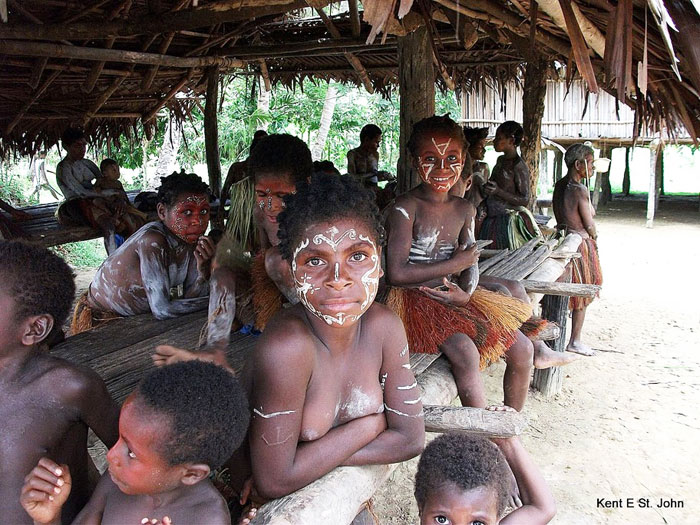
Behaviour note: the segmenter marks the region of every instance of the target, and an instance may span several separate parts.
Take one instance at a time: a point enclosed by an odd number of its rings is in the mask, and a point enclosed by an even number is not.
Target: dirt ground
[[[700,389],[700,308],[698,302],[700,283],[694,274],[700,260],[700,215],[697,201],[662,202],[653,229],[645,229],[645,202],[620,199],[601,210],[597,219],[604,283],[602,296],[589,307],[583,334],[586,342],[599,351],[597,356],[578,360],[567,367],[563,391],[551,400],[531,391],[525,410],[531,424],[523,437],[524,444],[542,471],[556,498],[558,511],[553,523],[571,525],[601,523],[630,524],[694,524],[699,522],[700,500],[696,486],[700,478],[700,462],[698,458]],[[373,500],[382,525],[417,524],[417,509],[412,495],[416,460],[398,468]],[[485,373],[490,403],[502,402],[502,366],[493,366]],[[598,508],[598,498],[622,501],[623,508]],[[683,508],[656,508],[661,498],[683,503]],[[648,498],[650,508],[640,508],[639,499]],[[631,498],[632,507],[627,509],[627,498]]]
[[[584,332],[585,340],[600,352],[593,358],[583,358],[567,367],[563,391],[551,400],[532,390],[525,410],[531,424],[522,439],[553,490],[559,509],[553,523],[571,525],[601,523],[630,524],[697,524],[700,500],[695,485],[700,479],[700,461],[698,457],[700,389],[700,354],[700,280],[693,278],[700,258],[700,218],[697,201],[662,201],[653,230],[645,228],[645,203],[638,200],[617,200],[600,211],[598,218],[599,244],[605,280],[602,297],[589,307]],[[399,467],[373,500],[382,525],[417,524],[417,510],[412,496],[416,460]],[[503,366],[493,366],[484,374],[491,403],[501,402]],[[78,288],[84,290],[91,280],[94,270],[77,271]],[[622,500],[623,508],[599,508],[597,499]],[[660,498],[682,503],[684,508],[655,508]],[[640,508],[639,499],[648,498],[651,508]],[[627,509],[627,498],[632,498],[632,507]]]

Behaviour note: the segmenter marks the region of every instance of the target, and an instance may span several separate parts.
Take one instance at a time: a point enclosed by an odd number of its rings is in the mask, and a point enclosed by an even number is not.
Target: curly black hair
[[[172,206],[181,194],[186,193],[204,194],[210,197],[210,190],[208,185],[197,175],[193,173],[187,173],[183,172],[175,172],[165,177],[161,177],[161,184],[157,191],[157,202],[165,204],[167,206]]]
[[[385,234],[373,191],[365,188],[352,177],[326,174],[313,175],[310,183],[304,182],[298,183],[296,193],[284,197],[285,208],[278,216],[279,227],[280,251],[285,259],[291,261],[293,249],[299,242],[306,228],[312,224],[334,221],[345,218],[357,218],[365,222],[372,233],[378,246],[383,244]]]
[[[418,153],[418,147],[420,142],[424,137],[429,136],[435,133],[444,133],[462,142],[464,150],[468,147],[468,143],[465,138],[461,127],[447,114],[442,116],[434,116],[425,118],[416,123],[413,127],[411,135],[407,144],[407,147],[412,156],[416,157]]]
[[[281,175],[288,175],[294,184],[308,179],[313,174],[313,163],[310,151],[305,142],[298,138],[288,134],[272,134],[260,138],[252,150],[247,162],[247,173],[255,179],[261,173],[273,173]]]
[[[368,140],[373,139],[382,134],[382,130],[377,125],[373,124],[367,124],[361,129],[360,136],[360,142],[362,143]]]
[[[463,131],[466,141],[471,145],[475,144],[481,140],[485,140],[488,136],[489,127],[475,128],[464,126]]]
[[[75,293],[74,275],[71,269],[62,258],[46,249],[20,241],[0,241],[0,274],[4,289],[14,300],[15,320],[20,321],[32,315],[49,314],[53,317],[55,326],[60,327],[68,316]]]
[[[159,454],[172,466],[184,463],[205,463],[213,470],[222,465],[242,443],[247,431],[250,415],[246,394],[235,377],[223,368],[208,362],[194,360],[165,366],[151,371],[136,388],[135,403],[158,416],[166,416],[170,422],[170,432],[166,434],[159,447]]]
[[[503,135],[514,138],[514,145],[519,146],[522,141],[524,133],[523,127],[517,122],[512,120],[510,121],[506,121],[497,127],[496,133],[501,132]]]
[[[71,145],[78,140],[85,138],[85,133],[82,128],[74,127],[69,127],[64,130],[61,137],[61,142],[64,149],[66,149]]]
[[[469,436],[464,434],[453,432],[444,434],[431,442],[424,450],[419,461],[415,481],[414,493],[419,509],[423,508],[430,494],[448,484],[452,484],[465,491],[487,486],[495,492],[497,498],[498,516],[502,514],[507,505],[510,474],[506,459],[496,445],[486,438]]]

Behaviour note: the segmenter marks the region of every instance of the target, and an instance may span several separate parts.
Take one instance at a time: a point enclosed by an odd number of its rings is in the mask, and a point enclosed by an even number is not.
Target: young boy
[[[546,524],[552,519],[556,511],[555,502],[544,480],[517,437],[494,440],[495,444],[484,438],[449,432],[437,438],[428,445],[421,456],[416,474],[414,494],[418,505],[421,525],[445,524],[454,525],[472,525],[478,523],[485,525],[527,524],[531,525]],[[509,465],[517,482],[523,505],[502,518],[510,495],[510,479]]]
[[[380,128],[373,124],[367,124],[361,129],[360,136],[360,146],[347,152],[347,172],[363,183],[376,185],[378,181],[378,163],[379,157],[378,148],[381,141],[382,132]]]
[[[497,128],[493,144],[496,151],[504,153],[498,160],[488,181],[481,189],[486,196],[487,217],[483,221],[478,238],[493,240],[495,249],[516,249],[531,239],[540,235],[538,227],[527,207],[530,195],[530,174],[527,166],[516,150],[523,138],[523,130],[521,125],[514,121],[506,121]]]
[[[149,373],[123,405],[119,419],[119,440],[107,454],[108,472],[103,475],[92,497],[74,523],[116,523],[135,524],[157,522],[179,524],[204,523],[213,525],[230,523],[230,516],[224,500],[208,479],[211,470],[220,466],[241,443],[247,430],[249,415],[246,397],[235,378],[223,369],[210,363],[193,361],[163,367]],[[72,490],[71,472],[67,466],[43,457],[27,477],[21,492],[21,504],[36,524],[59,524],[63,504]]]
[[[118,245],[122,244],[124,240],[130,236],[146,223],[147,215],[132,206],[120,180],[120,169],[118,164],[115,160],[108,158],[104,158],[100,165],[100,170],[102,174],[96,181],[94,185],[95,191],[105,195],[108,201],[115,211],[115,219],[117,219],[116,229],[121,239]]]
[[[387,283],[399,287],[390,292],[387,301],[403,320],[408,334],[411,351],[434,353],[440,348],[450,362],[462,403],[466,406],[486,407],[486,400],[478,368],[504,356],[507,364],[503,382],[505,404],[519,410],[523,408],[527,394],[533,357],[533,344],[517,329],[532,315],[531,307],[522,301],[476,288],[479,278],[477,265],[478,255],[474,241],[474,207],[469,201],[449,194],[449,190],[461,176],[465,156],[466,144],[461,128],[448,116],[424,119],[415,125],[408,145],[415,167],[423,181],[421,185],[398,197],[388,216]]]
[[[208,300],[211,259],[215,249],[213,241],[204,235],[209,223],[209,188],[196,174],[174,173],[163,179],[158,192],[158,213],[160,220],[149,223],[142,227],[100,266],[87,292],[81,297],[75,311],[71,328],[73,334],[92,328],[102,319],[136,315],[150,312],[158,319],[174,317],[205,308]]]
[[[118,408],[110,397],[102,380],[92,371],[48,355],[42,347],[54,326],[60,326],[67,317],[74,295],[74,284],[71,270],[63,260],[45,249],[18,242],[0,241],[0,308],[3,312],[0,318],[0,407],[0,519],[3,523],[24,524],[32,522],[21,508],[19,497],[24,478],[43,454],[58,463],[69,465],[73,474],[73,492],[65,507],[65,519],[70,522],[88,499],[93,487],[88,474],[92,466],[87,449],[87,432],[89,427],[109,447],[117,441]]]

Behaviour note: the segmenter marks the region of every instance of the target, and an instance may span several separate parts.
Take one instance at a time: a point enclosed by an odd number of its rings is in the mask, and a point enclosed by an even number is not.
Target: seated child
[[[425,449],[420,459],[415,480],[415,496],[418,506],[421,525],[438,524],[462,525],[473,524],[494,525],[498,524],[529,525],[546,524],[552,519],[556,511],[554,500],[542,476],[517,437],[506,439],[494,439],[495,444],[485,438],[456,433],[448,433],[434,439]],[[516,479],[523,505],[504,516],[510,493],[511,476],[509,466]]]
[[[519,329],[532,313],[530,305],[516,299],[477,288],[479,279],[474,231],[475,209],[471,202],[448,193],[462,173],[466,145],[461,128],[448,117],[433,116],[415,124],[408,146],[415,166],[423,181],[421,185],[398,197],[388,215],[387,284],[403,287],[389,290],[386,302],[402,319],[407,332],[411,351],[434,353],[441,350],[450,362],[462,403],[466,406],[486,407],[486,399],[478,369],[504,356],[507,364],[503,382],[505,404],[519,410],[523,408],[527,394],[533,357],[533,345]]]
[[[382,271],[380,265],[383,230],[372,194],[351,177],[323,175],[297,186],[297,192],[285,199],[286,208],[279,216],[280,251],[289,264],[300,303],[279,311],[259,338],[253,357],[251,381],[251,405],[253,412],[248,439],[254,484],[262,498],[278,498],[303,487],[341,465],[386,464],[405,460],[418,454],[425,443],[420,394],[409,365],[408,347],[402,323],[388,308],[374,301]]]
[[[228,345],[235,317],[242,325],[249,324],[261,331],[272,316],[285,303],[295,304],[298,300],[292,281],[288,263],[280,256],[277,217],[284,208],[283,198],[295,191],[295,185],[310,178],[312,170],[312,159],[309,149],[303,141],[289,134],[265,136],[259,139],[247,162],[249,176],[253,183],[253,192],[249,213],[242,213],[229,221],[227,235],[217,248],[212,271],[206,346],[207,352],[200,354],[199,358],[211,358],[226,367],[224,351]],[[158,365],[194,358],[195,354],[170,346],[158,346],[154,359]],[[254,246],[257,253],[251,264],[244,252],[244,246]],[[251,219],[257,231],[257,246],[252,242],[251,233],[246,227]],[[232,200],[237,202],[236,192],[248,191],[244,185],[235,185]]]
[[[118,434],[118,408],[109,395],[103,381],[95,372],[49,355],[42,346],[55,326],[60,327],[68,315],[75,291],[71,269],[61,258],[45,249],[16,241],[0,241],[0,307],[3,313],[0,319],[0,423],[0,519],[3,523],[26,524],[32,522],[20,506],[19,497],[24,478],[43,455],[58,463],[69,465],[73,474],[73,492],[65,507],[66,522],[72,520],[89,498],[93,488],[89,474],[94,469],[87,451],[88,427],[109,447],[116,442]]]
[[[117,220],[116,227],[122,238],[122,242],[146,223],[147,215],[133,206],[132,206],[120,180],[120,168],[115,160],[108,158],[104,158],[100,165],[101,177],[98,177],[93,187],[95,191],[105,196],[115,212],[114,218]]]
[[[224,500],[208,478],[211,470],[220,466],[240,444],[245,435],[249,419],[248,405],[243,391],[234,377],[216,365],[196,361],[163,367],[149,373],[123,405],[119,419],[119,440],[107,453],[108,471],[101,478],[93,496],[73,523],[116,523],[135,524],[157,522],[180,524],[200,523],[213,524],[230,524],[230,516]],[[21,504],[35,523],[52,524],[59,522],[63,504],[72,490],[72,471],[66,466],[43,457],[29,475],[21,491]]]
[[[196,174],[174,173],[164,178],[158,192],[158,213],[160,220],[146,224],[133,235],[114,253],[107,258],[97,271],[88,291],[80,298],[74,313],[71,331],[75,334],[96,326],[100,321],[121,316],[130,316],[151,312],[158,320],[178,316],[204,308],[208,302],[210,267],[215,248],[213,241],[204,235],[209,223],[209,188]]]

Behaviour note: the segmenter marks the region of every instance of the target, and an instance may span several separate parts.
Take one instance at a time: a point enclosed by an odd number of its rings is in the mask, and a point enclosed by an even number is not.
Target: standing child
[[[408,145],[415,167],[423,181],[421,185],[398,197],[388,216],[387,279],[389,284],[404,288],[392,288],[386,301],[402,318],[408,334],[411,351],[434,353],[441,350],[450,361],[463,406],[486,407],[486,400],[479,372],[479,368],[505,355],[506,369],[503,382],[505,404],[521,411],[527,395],[533,356],[533,344],[517,329],[532,315],[531,307],[519,300],[477,288],[479,278],[477,264],[478,254],[474,240],[474,206],[468,201],[448,193],[462,173],[466,145],[461,128],[447,116],[423,119],[415,125]]]
[[[208,479],[211,470],[220,466],[241,443],[246,433],[249,417],[247,401],[241,387],[232,375],[213,364],[194,361],[170,365],[151,372],[124,403],[119,419],[119,440],[107,454],[108,472],[103,475],[92,497],[74,523],[113,523],[136,524],[163,522],[175,524],[204,523],[213,525],[230,524],[230,516],[224,500]],[[43,457],[28,476],[21,493],[22,506],[37,524],[60,524],[62,506],[72,489],[72,471],[66,466]]]
[[[0,514],[2,523],[22,524],[32,523],[18,501],[24,478],[43,454],[58,463],[69,465],[73,475],[73,492],[65,507],[65,521],[71,521],[88,499],[93,487],[89,477],[90,468],[94,469],[87,452],[87,433],[89,427],[109,447],[117,441],[118,408],[109,395],[103,382],[97,374],[90,370],[48,355],[42,347],[53,327],[62,325],[68,314],[75,290],[71,269],[63,260],[45,249],[18,242],[0,241],[0,308],[3,312],[0,318],[0,407]]]
[[[418,506],[421,525],[473,525],[478,523],[485,525],[535,525],[549,523],[556,511],[554,500],[542,476],[517,437],[494,440],[495,444],[482,437],[474,437],[457,433],[449,433],[436,438],[427,446],[420,459],[415,481],[415,495]],[[523,505],[503,517],[510,494],[511,475],[509,467],[516,479]]]

